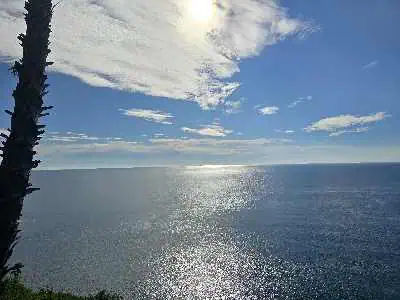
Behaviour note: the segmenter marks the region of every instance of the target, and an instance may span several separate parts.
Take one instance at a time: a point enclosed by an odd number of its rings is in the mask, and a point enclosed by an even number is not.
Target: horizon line
[[[290,163],[252,164],[210,164],[186,165],[182,164],[170,165],[163,165],[133,166],[121,167],[123,166],[109,167],[91,167],[73,168],[75,167],[67,168],[40,168],[33,170],[34,172],[49,171],[69,171],[90,170],[125,169],[152,168],[220,168],[255,167],[285,166],[312,165],[350,165],[373,164],[400,164],[400,161],[367,161],[365,162],[308,162]]]

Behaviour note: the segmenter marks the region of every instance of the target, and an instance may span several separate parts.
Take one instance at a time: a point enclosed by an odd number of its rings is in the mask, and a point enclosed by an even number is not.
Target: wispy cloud
[[[234,114],[239,113],[243,110],[241,110],[242,105],[245,100],[245,98],[241,98],[240,100],[234,101],[227,101],[224,103],[225,111],[228,114]]]
[[[151,140],[152,145],[163,148],[185,153],[205,153],[217,155],[227,155],[241,153],[247,153],[263,147],[275,145],[283,145],[291,142],[290,140],[284,139],[267,139],[263,138],[255,139],[219,139],[206,138],[202,139],[163,139]]]
[[[121,145],[120,144],[130,143],[124,141],[119,137],[100,137],[90,136],[85,133],[77,133],[68,131],[64,133],[56,132],[47,132],[44,134],[40,144],[37,146],[40,150],[40,156],[44,156],[49,155],[58,154],[62,155],[68,153],[79,153],[87,151],[89,152],[92,151],[97,152],[101,149],[104,149],[105,145],[110,145],[110,148],[116,149],[115,144]],[[0,133],[2,132],[7,133],[6,129],[0,129]],[[0,157],[0,163],[2,160]]]
[[[118,152],[122,151],[131,152],[141,152],[145,153],[147,148],[142,144],[135,141],[106,141],[102,140],[97,142],[71,143],[63,143],[62,141],[58,141],[58,143],[43,143],[38,146],[41,156],[55,155],[60,154],[68,154],[91,153],[99,153]]]
[[[151,139],[146,142],[127,141],[89,142],[80,144],[76,143],[61,143],[55,144],[43,143],[39,146],[41,155],[47,156],[52,155],[77,154],[84,153],[111,153],[115,152],[138,153],[166,153],[175,152],[187,154],[204,154],[222,156],[244,153],[250,153],[260,151],[266,147],[284,145],[292,142],[286,139],[268,139],[264,138],[254,139],[226,139],[204,138],[199,139],[189,138],[156,138]]]
[[[181,130],[186,133],[190,133],[205,136],[220,137],[224,137],[232,133],[234,131],[223,128],[220,124],[216,123],[213,124],[209,125],[204,125],[200,128],[196,129],[187,127],[182,127]]]
[[[84,133],[76,133],[68,131],[68,132],[64,133],[54,132],[49,132],[45,134],[43,138],[43,142],[47,143],[51,142],[72,143],[79,143],[91,141],[118,141],[122,140],[122,138],[116,137],[102,137],[102,138],[94,136],[89,136],[88,134]]]
[[[287,10],[281,7],[272,0],[256,1],[252,0],[220,1],[214,8],[214,17],[207,22],[199,23],[189,14],[191,1],[171,0],[154,0],[150,1],[134,0],[69,0],[60,2],[54,14],[51,39],[52,51],[50,59],[56,62],[53,70],[76,77],[91,85],[140,92],[148,95],[195,101],[204,109],[212,108],[220,104],[239,87],[240,83],[228,80],[239,71],[239,62],[247,58],[259,55],[262,49],[294,35],[301,37],[314,30],[314,26],[309,23],[290,17]],[[0,35],[2,39],[0,46],[0,59],[9,61],[21,55],[21,50],[15,38],[16,34],[24,31],[23,12],[23,1],[0,1]]]
[[[372,61],[362,66],[362,69],[365,70],[373,68],[377,66],[378,66],[379,62],[378,60],[373,60],[375,61]]]
[[[399,145],[391,146],[364,146],[361,151],[359,145],[297,145],[289,141],[264,139],[244,139],[246,140],[201,138],[202,139],[158,139],[154,142],[150,141],[144,143],[130,142],[88,143],[84,144],[40,145],[39,153],[45,162],[39,166],[43,169],[113,167],[197,164],[258,164],[301,163],[332,163],[377,162],[400,161],[400,149]],[[172,153],[179,153],[174,160],[171,156],[166,162],[165,156]],[[88,153],[95,159],[91,162],[83,158],[87,158]],[[114,158],[111,164],[109,158]]]
[[[152,122],[168,125],[173,124],[170,120],[174,117],[169,113],[163,112],[158,110],[140,109],[119,109],[123,114],[130,117],[134,117],[143,119]]]
[[[277,114],[279,110],[279,107],[275,106],[266,106],[264,107],[258,107],[258,109],[257,109],[260,114],[265,115],[270,115]]]
[[[360,152],[359,146],[341,145],[297,145],[290,139],[278,139],[258,138],[252,139],[228,138],[224,139],[211,137],[191,138],[184,137],[178,138],[157,138],[134,140],[98,136],[98,140],[79,140],[72,142],[59,141],[55,140],[49,142],[45,137],[38,147],[39,157],[45,161],[40,167],[46,169],[96,167],[122,167],[138,165],[170,165],[194,163],[217,163],[256,164],[314,162],[328,163],[343,162],[399,161],[400,157],[399,146],[389,147],[367,146]],[[165,156],[170,158],[171,153],[177,153],[182,154],[166,163]],[[60,136],[78,136],[78,133],[55,133]],[[91,162],[87,160],[88,153],[95,159]],[[108,160],[113,157],[113,164]]]
[[[308,96],[304,97],[300,97],[296,100],[288,105],[288,108],[293,108],[300,104],[306,102],[306,101],[310,101],[314,98],[311,96]]]
[[[337,136],[345,133],[356,132],[364,132],[367,130],[365,126],[363,126],[369,124],[384,120],[386,118],[390,116],[383,112],[378,112],[378,113],[365,116],[343,115],[332,117],[322,119],[312,124],[304,129],[305,131],[310,132],[322,131],[329,132],[331,136]],[[362,125],[363,127],[357,127]]]
[[[296,132],[293,130],[288,129],[286,130],[282,130],[278,129],[274,131],[278,133],[290,134],[294,134]]]
[[[333,132],[328,135],[330,136],[338,136],[349,133],[359,133],[366,132],[370,129],[367,127],[361,127],[359,128],[352,129],[346,130],[342,130]]]

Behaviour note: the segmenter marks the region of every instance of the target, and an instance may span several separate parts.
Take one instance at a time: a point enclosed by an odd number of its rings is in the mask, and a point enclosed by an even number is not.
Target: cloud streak
[[[289,104],[288,107],[289,108],[293,108],[300,104],[305,102],[310,101],[313,99],[312,96],[309,96],[305,97],[300,97],[295,101]]]
[[[357,128],[348,130],[342,130],[333,132],[328,135],[330,136],[338,136],[349,133],[361,133],[366,132],[370,129],[367,127],[359,127],[361,128]]]
[[[52,143],[79,143],[91,141],[118,141],[122,140],[122,138],[116,137],[104,137],[102,138],[93,136],[89,136],[89,135],[85,133],[81,133],[67,132],[64,134],[57,132],[47,132],[43,137],[43,142]]]
[[[293,130],[289,129],[285,130],[281,130],[278,129],[274,131],[278,133],[290,134],[294,134],[296,132]]]
[[[173,117],[171,114],[157,110],[141,109],[118,109],[126,116],[140,118],[145,120],[148,121],[162,124],[169,125],[174,124],[170,121]]]
[[[225,112],[228,114],[233,114],[240,113],[241,111],[242,105],[245,100],[244,98],[239,99],[241,100],[233,101],[226,101],[224,104],[225,108]]]
[[[273,115],[278,113],[279,109],[279,107],[275,106],[269,106],[271,107],[266,106],[264,107],[262,107],[258,108],[258,112],[263,115]]]
[[[117,152],[134,153],[149,153],[147,154],[162,153],[167,154],[171,152],[189,154],[204,154],[222,156],[235,154],[256,152],[271,146],[286,145],[292,141],[285,139],[268,139],[264,138],[252,139],[226,139],[204,138],[199,139],[159,138],[154,138],[145,142],[129,141],[122,140],[120,141],[104,141],[104,139],[100,142],[70,143],[58,142],[60,143],[43,143],[39,146],[40,156],[73,154],[94,153],[113,153]]]
[[[234,132],[233,131],[224,128],[216,122],[215,124],[207,125],[203,125],[201,128],[197,129],[186,127],[182,127],[181,130],[186,133],[188,133],[205,136],[220,137],[224,137]]]
[[[289,139],[270,139],[266,138],[244,139],[229,138],[225,139],[208,137],[196,138],[167,138],[163,137],[146,140],[141,139],[136,141],[117,138],[100,137],[96,140],[83,140],[87,134],[69,133],[48,133],[54,136],[80,136],[84,138],[70,142],[55,140],[49,141],[46,136],[38,147],[39,157],[45,162],[40,165],[40,169],[50,169],[112,167],[171,165],[215,163],[234,164],[266,164],[289,163],[317,163],[399,161],[400,157],[399,146],[388,147],[372,146],[364,147],[361,153],[359,146],[341,145],[300,145]],[[88,155],[94,159],[88,160]]]
[[[191,1],[171,0],[154,0],[150,1],[132,0],[69,0],[60,2],[55,12],[52,26],[53,32],[51,36],[52,48],[50,59],[56,62],[52,70],[77,77],[89,85],[145,93],[143,94],[197,102],[203,109],[209,109],[221,104],[241,85],[237,82],[228,80],[239,71],[239,61],[258,55],[264,47],[272,45],[291,36],[297,35],[301,37],[314,29],[309,23],[290,17],[285,9],[281,8],[272,0],[257,1],[251,0],[222,0],[214,7],[215,13],[213,18],[204,23],[200,24],[190,17],[188,5]],[[21,50],[16,40],[16,33],[24,31],[23,12],[23,2],[16,0],[0,1],[0,34],[2,41],[0,48],[0,61],[9,61],[21,55]]]
[[[168,164],[197,163],[204,163],[205,159],[208,163],[219,162],[241,164],[252,163],[256,164],[277,163],[343,162],[400,161],[399,146],[387,147],[372,146],[363,148],[361,152],[359,146],[331,145],[299,145],[288,139],[269,139],[265,138],[249,139],[240,139],[192,138],[188,139],[170,138],[161,138],[157,139],[151,139],[145,142],[131,141],[89,141],[82,143],[45,143],[41,143],[39,147],[40,156],[45,158],[45,163],[42,168],[50,167],[54,165],[60,164],[69,168],[74,164],[79,168],[79,163],[85,164],[88,160],[80,161],[78,157],[89,154],[103,162],[108,157],[123,157],[119,161],[120,166],[127,166],[126,157],[130,157],[133,164],[143,164],[144,156],[146,159],[145,165],[155,165],[158,158],[177,153],[182,154],[177,158],[168,160]],[[61,160],[67,162],[61,164]]]
[[[313,132],[322,131],[329,132],[331,136],[337,136],[345,133],[358,132],[363,132],[367,131],[366,127],[357,127],[369,124],[384,120],[386,118],[390,116],[383,112],[378,112],[378,113],[365,116],[343,115],[338,116],[334,117],[330,117],[322,119],[310,125],[304,129],[307,132]]]
[[[362,67],[363,70],[366,70],[374,68],[374,67],[378,66],[379,62],[378,60],[373,60],[375,61],[372,61],[368,63],[363,66]]]

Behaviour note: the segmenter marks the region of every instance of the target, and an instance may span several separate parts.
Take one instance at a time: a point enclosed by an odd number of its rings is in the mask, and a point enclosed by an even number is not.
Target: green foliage
[[[71,294],[67,293],[54,292],[54,291],[47,289],[43,289],[39,291],[34,291],[24,286],[22,282],[16,278],[14,279],[8,279],[4,281],[4,293],[1,297],[1,300],[118,300],[122,299],[121,297],[102,291],[97,294],[93,296],[86,297],[82,296],[75,296]]]

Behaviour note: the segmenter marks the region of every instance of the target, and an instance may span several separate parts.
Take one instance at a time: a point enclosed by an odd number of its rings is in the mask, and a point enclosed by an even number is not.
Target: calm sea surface
[[[45,171],[33,173],[33,182],[43,189],[25,201],[22,238],[14,257],[26,265],[23,271],[26,283],[33,287],[47,287],[84,294],[106,289],[120,293],[127,299],[400,299],[400,165],[380,164],[360,165],[317,165],[258,167],[218,167],[148,168],[109,170]]]

